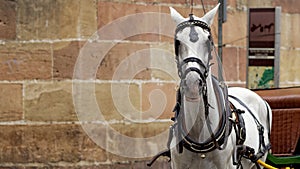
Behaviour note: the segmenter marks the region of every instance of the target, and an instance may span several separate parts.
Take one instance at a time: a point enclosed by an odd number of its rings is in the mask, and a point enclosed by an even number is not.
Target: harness
[[[264,156],[264,155],[267,151],[271,149],[271,144],[269,143],[266,145],[264,141],[264,128],[254,115],[252,111],[248,108],[248,106],[238,98],[234,96],[230,95],[229,96],[229,97],[235,100],[247,110],[253,118],[256,124],[259,134],[259,146],[258,151],[256,154],[254,149],[250,147],[243,144],[245,140],[246,136],[246,130],[244,122],[242,115],[245,111],[238,109],[235,108],[233,104],[231,104],[232,112],[234,115],[229,119],[234,122],[234,127],[236,134],[236,143],[237,147],[235,151],[234,150],[233,161],[233,165],[237,165],[237,169],[242,168],[241,159],[244,158],[251,160],[255,164],[258,169],[260,169],[258,162],[259,159]],[[267,117],[269,122],[270,122],[269,111],[268,107],[266,102],[265,102],[267,110]],[[270,133],[268,133],[268,136],[270,140]]]
[[[151,166],[155,160],[161,156],[166,156],[171,158],[170,144],[175,131],[175,135],[180,141],[177,145],[177,151],[182,154],[183,150],[183,147],[192,152],[197,153],[202,153],[202,154],[210,152],[216,149],[223,150],[226,146],[228,137],[234,127],[237,137],[236,142],[237,147],[233,156],[233,161],[234,165],[237,165],[237,168],[242,167],[241,162],[242,157],[250,159],[253,162],[257,164],[257,160],[263,156],[270,147],[270,145],[266,146],[264,142],[263,133],[264,129],[248,107],[237,98],[233,96],[229,96],[238,102],[250,112],[254,119],[258,127],[260,140],[259,153],[255,154],[254,149],[243,145],[246,138],[246,133],[245,124],[242,115],[241,115],[244,111],[237,109],[232,104],[231,109],[228,97],[227,86],[219,82],[216,78],[212,76],[212,80],[214,91],[216,95],[218,107],[221,112],[221,119],[217,131],[213,132],[210,124],[209,113],[209,109],[211,106],[208,102],[206,81],[210,65],[205,65],[201,59],[194,57],[190,57],[183,59],[182,63],[179,63],[179,51],[180,41],[176,39],[176,34],[189,26],[191,29],[189,37],[191,42],[195,42],[198,36],[196,36],[194,27],[197,26],[209,32],[209,41],[207,44],[209,48],[212,43],[210,28],[205,22],[198,20],[194,20],[193,15],[190,13],[190,20],[180,23],[177,27],[175,33],[175,51],[177,63],[178,73],[182,83],[188,73],[192,71],[196,72],[200,77],[203,83],[202,95],[205,108],[205,117],[207,126],[211,137],[202,143],[197,142],[190,138],[187,131],[184,128],[182,122],[184,106],[180,104],[184,102],[183,101],[181,96],[183,91],[179,89],[177,92],[177,102],[173,111],[176,115],[172,119],[175,123],[170,127],[169,138],[167,145],[168,149],[157,154],[147,165]],[[190,62],[195,62],[204,69],[204,72],[195,67],[191,67],[182,72],[182,66]],[[211,54],[209,51],[209,59],[212,59]]]
[[[181,107],[176,107],[178,108],[174,111],[179,115],[175,118],[175,122],[177,122],[177,126],[176,124],[175,129],[177,132],[177,136],[180,138],[181,142],[178,146],[182,146],[188,150],[192,152],[198,153],[202,153],[202,154],[210,152],[216,149],[223,150],[226,146],[225,141],[227,141],[227,137],[229,134],[229,130],[228,129],[229,125],[228,116],[229,115],[226,110],[224,93],[218,85],[218,81],[214,78],[214,88],[217,93],[218,91],[217,100],[218,104],[220,108],[221,114],[221,118],[218,129],[215,133],[212,130],[210,125],[210,121],[208,116],[209,112],[209,105],[207,101],[207,100],[204,100],[206,106],[205,107],[205,113],[206,123],[211,136],[205,142],[201,143],[197,142],[190,138],[187,132],[184,128],[182,122],[184,120],[181,120],[183,113],[179,113],[182,109],[183,111],[183,106]],[[183,152],[182,151],[182,147],[178,147],[179,153]],[[207,99],[207,96],[203,96],[205,98]]]

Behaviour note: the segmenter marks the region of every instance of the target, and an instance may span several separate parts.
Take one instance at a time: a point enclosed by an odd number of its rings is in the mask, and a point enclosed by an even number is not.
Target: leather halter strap
[[[183,65],[188,63],[191,62],[195,62],[200,65],[199,66],[204,68],[204,72],[201,72],[200,69],[199,69],[195,67],[191,67],[185,70],[186,71],[181,73],[183,73],[181,79],[185,79],[186,76],[189,72],[194,71],[198,73],[203,81],[205,81],[208,75],[208,66],[205,65],[199,58],[193,57],[188,57],[184,59],[182,63],[181,63],[179,68],[182,68]]]
[[[190,62],[194,62],[198,63],[201,67],[205,68],[205,72],[203,72],[207,74],[208,68],[208,66],[204,64],[201,60],[201,59],[194,57],[188,57],[184,59],[182,64],[184,64]]]

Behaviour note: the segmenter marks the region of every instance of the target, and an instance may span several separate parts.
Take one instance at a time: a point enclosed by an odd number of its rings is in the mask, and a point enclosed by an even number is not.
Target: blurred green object
[[[272,69],[267,69],[264,71],[262,76],[260,80],[259,81],[258,87],[269,88],[270,86],[268,84],[269,81],[274,80],[274,67],[270,68]]]
[[[273,154],[268,154],[267,158],[268,162],[266,163],[273,165],[275,165],[277,167],[290,166],[294,167],[298,166],[299,168],[300,164],[300,155],[296,156],[282,157],[278,157],[271,155]]]

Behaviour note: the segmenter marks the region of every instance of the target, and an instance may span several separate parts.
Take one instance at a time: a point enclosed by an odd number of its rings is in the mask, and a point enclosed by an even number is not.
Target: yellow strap
[[[264,167],[268,169],[279,169],[277,168],[276,168],[267,164],[260,160],[257,160],[258,163]]]

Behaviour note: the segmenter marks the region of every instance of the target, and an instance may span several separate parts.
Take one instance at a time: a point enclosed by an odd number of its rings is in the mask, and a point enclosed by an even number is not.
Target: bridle
[[[177,38],[177,33],[181,31],[187,27],[190,27],[191,29],[190,36],[189,34],[191,42],[196,42],[196,40],[198,37],[195,31],[194,26],[199,27],[209,32],[209,40],[208,44],[207,42],[208,48],[211,48],[211,44],[213,44],[211,37],[211,30],[207,23],[204,22],[199,20],[194,20],[193,16],[194,15],[190,14],[190,19],[179,24],[176,29],[175,32],[175,39],[174,37],[175,43],[174,41],[175,47],[175,52],[179,77],[181,77],[181,79],[185,78],[186,74],[190,72],[191,71],[195,71],[199,74],[203,81],[204,80],[205,80],[208,75],[209,66],[208,63],[210,62],[207,62],[207,64],[204,64],[202,60],[198,58],[194,57],[189,57],[184,59],[180,65],[179,61],[179,50],[180,42]],[[203,74],[201,72],[199,69],[187,69],[185,73],[180,71],[183,65],[188,63],[189,62],[195,62],[199,64],[204,70]],[[209,53],[209,61],[212,57],[211,56],[211,53]],[[202,74],[203,75],[205,76],[203,78]],[[183,77],[180,76],[184,75],[183,76]]]
[[[176,37],[177,33],[188,27],[192,28],[191,29],[190,36],[190,42],[196,42],[197,32],[195,36],[195,31],[194,27],[199,27],[209,32],[209,41],[207,44],[208,48],[211,48],[212,43],[213,44],[211,36],[211,32],[210,28],[207,23],[199,20],[194,20],[193,16],[194,15],[190,14],[190,19],[179,24],[176,29],[175,34],[175,50],[176,58],[177,62],[178,74],[181,79],[181,87],[188,73],[192,72],[196,72],[200,76],[202,84],[202,90],[198,92],[202,92],[202,96],[205,109],[205,117],[207,126],[210,133],[211,137],[202,143],[197,142],[190,138],[190,137],[184,126],[183,121],[184,106],[181,104],[179,112],[182,112],[177,115],[178,131],[178,137],[182,141],[178,144],[183,146],[187,149],[193,152],[198,153],[206,153],[212,151],[216,149],[224,149],[220,146],[225,143],[226,127],[227,124],[226,119],[226,112],[222,112],[222,115],[220,123],[219,128],[215,134],[210,125],[209,113],[209,109],[211,106],[208,102],[207,90],[207,86],[206,82],[209,72],[210,64],[209,66],[209,61],[211,58],[211,52],[209,52],[209,59],[206,64],[200,59],[196,57],[188,57],[182,60],[182,63],[179,63],[179,51],[180,41]],[[183,66],[190,62],[194,62],[198,64],[203,71],[198,68],[194,67],[190,67],[183,71],[182,70]],[[179,103],[183,103],[182,96]],[[183,91],[181,91],[181,95],[183,95]]]

